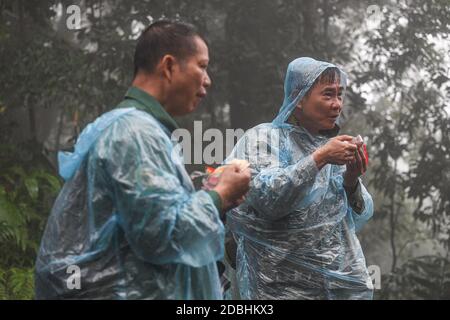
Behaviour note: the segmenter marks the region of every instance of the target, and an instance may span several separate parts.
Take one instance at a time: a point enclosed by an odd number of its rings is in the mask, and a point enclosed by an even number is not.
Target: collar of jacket
[[[175,121],[157,100],[153,97],[144,91],[136,87],[132,86],[127,91],[125,95],[125,100],[117,107],[134,107],[138,109],[146,112],[150,114],[158,120],[162,124],[172,133],[174,130],[179,128],[178,124]],[[130,104],[132,101],[137,103]]]

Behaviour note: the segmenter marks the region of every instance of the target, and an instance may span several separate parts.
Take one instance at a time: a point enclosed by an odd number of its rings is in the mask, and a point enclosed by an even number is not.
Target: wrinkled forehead
[[[313,91],[318,92],[324,92],[341,93],[346,89],[337,81],[333,83],[316,83],[308,90],[307,94],[308,94]]]

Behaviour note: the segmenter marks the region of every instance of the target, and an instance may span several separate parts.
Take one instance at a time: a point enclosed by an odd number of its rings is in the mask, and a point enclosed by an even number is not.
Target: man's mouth
[[[205,93],[201,92],[196,94],[196,99],[194,103],[194,107],[197,107],[200,103],[202,99],[206,97],[207,94]]]
[[[204,99],[202,98],[206,97],[207,93],[205,92],[199,92],[198,94],[197,92],[197,97],[199,97],[200,99]]]

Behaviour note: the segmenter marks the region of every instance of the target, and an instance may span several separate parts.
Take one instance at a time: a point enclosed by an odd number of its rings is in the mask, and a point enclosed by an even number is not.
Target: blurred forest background
[[[339,64],[349,73],[350,83],[346,96],[343,133],[364,136],[368,143],[371,165],[364,179],[375,201],[375,216],[361,233],[360,238],[369,265],[378,266],[381,273],[381,288],[375,292],[375,299],[450,299],[450,293],[450,40],[450,0],[388,0],[384,1],[336,0],[139,0],[132,1],[109,0],[0,0],[0,299],[33,299],[33,266],[40,239],[53,202],[63,182],[57,175],[56,154],[58,150],[70,150],[83,127],[100,114],[114,107],[120,101],[131,81],[133,51],[138,33],[152,21],[163,17],[184,20],[195,24],[206,36],[210,45],[212,87],[207,98],[193,115],[178,120],[181,126],[192,130],[194,120],[203,120],[203,129],[249,128],[258,123],[271,121],[282,103],[284,74],[288,63],[296,57],[309,56]],[[81,9],[80,29],[68,29],[68,9],[73,3]]]

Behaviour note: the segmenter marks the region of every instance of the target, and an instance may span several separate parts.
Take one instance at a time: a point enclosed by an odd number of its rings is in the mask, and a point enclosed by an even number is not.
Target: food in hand
[[[351,140],[351,143],[355,144],[358,148],[359,149],[363,148],[362,149],[363,152],[365,157],[365,162],[367,166],[368,164],[369,156],[367,150],[366,143],[365,145],[364,141],[360,135],[359,135],[355,137]]]
[[[220,176],[226,167],[231,164],[235,164],[239,167],[240,171],[247,169],[250,165],[248,161],[239,159],[234,159],[227,164],[219,167],[215,169],[211,167],[206,167],[206,171],[208,175],[203,181],[203,185],[204,189],[210,190],[216,186],[219,180]]]

